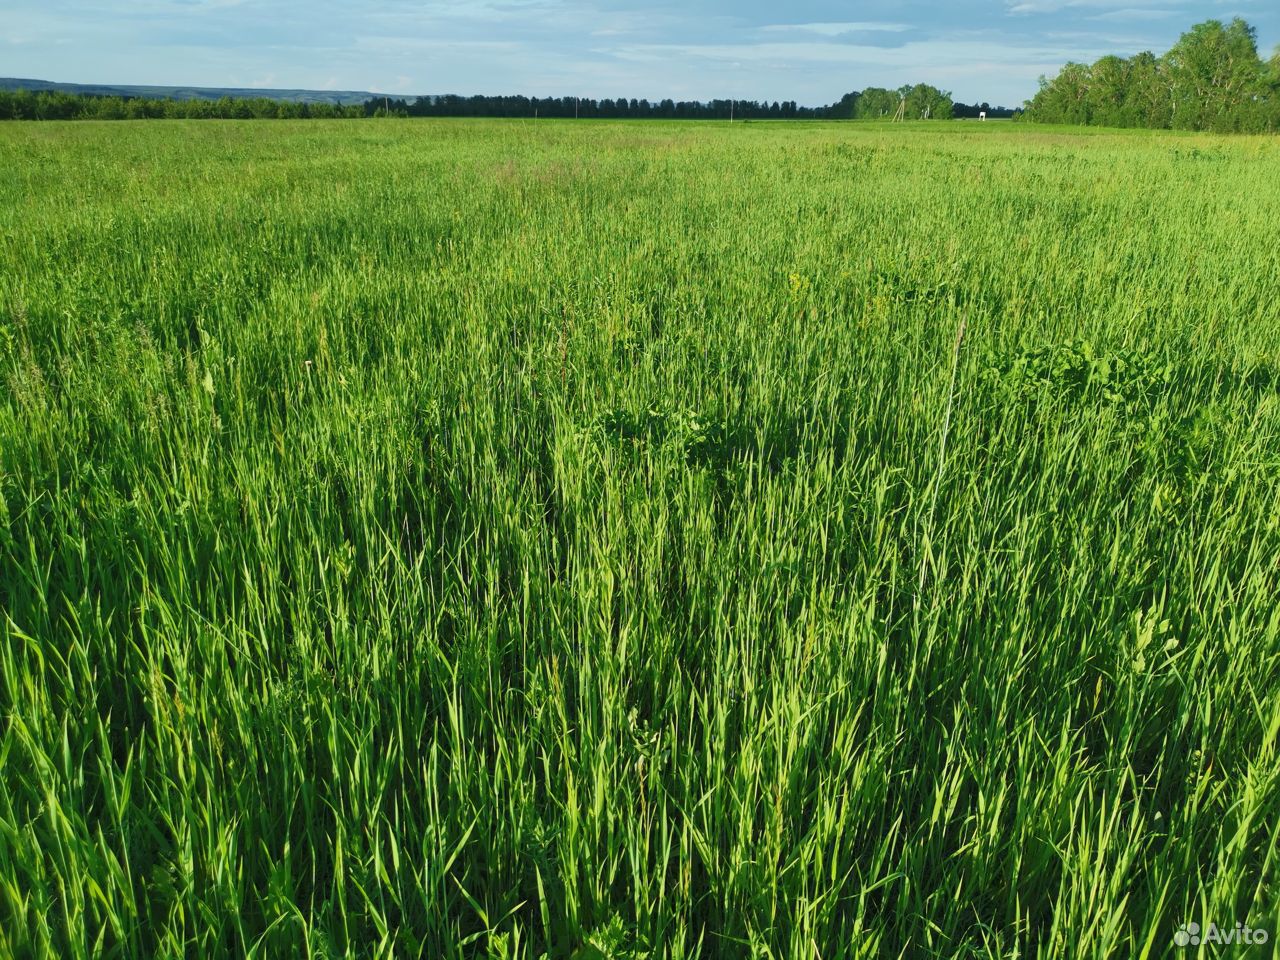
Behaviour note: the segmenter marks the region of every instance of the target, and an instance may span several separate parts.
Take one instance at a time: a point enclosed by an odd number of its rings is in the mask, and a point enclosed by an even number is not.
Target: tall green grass
[[[1280,928],[1280,243],[1280,144],[1273,140],[1059,133],[1002,128],[385,121],[372,124],[30,124],[0,130],[0,956],[825,957],[1162,957],[1185,921]]]

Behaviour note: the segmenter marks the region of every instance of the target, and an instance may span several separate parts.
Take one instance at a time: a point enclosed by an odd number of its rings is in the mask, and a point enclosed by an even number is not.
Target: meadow
[[[376,120],[2,124],[0,138],[0,956],[619,957],[1165,957],[1188,922],[1269,928],[1271,955],[1280,925],[1280,140],[953,122],[927,125]]]

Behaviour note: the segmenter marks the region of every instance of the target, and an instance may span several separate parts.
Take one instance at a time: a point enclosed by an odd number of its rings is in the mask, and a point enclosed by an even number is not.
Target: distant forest
[[[1273,132],[1280,129],[1280,47],[1266,63],[1259,56],[1255,29],[1239,17],[1226,24],[1214,19],[1194,26],[1162,58],[1145,51],[1129,58],[1107,56],[1090,65],[1069,62],[1054,79],[1042,78],[1040,89],[1028,106],[1026,117],[1037,122],[1229,132]]]
[[[0,120],[235,119],[325,119],[393,116],[416,117],[493,117],[542,118],[808,120],[839,119],[878,119],[895,117],[901,106],[904,119],[945,119],[977,116],[984,110],[989,117],[1013,117],[1014,110],[982,104],[954,103],[949,94],[929,85],[919,84],[896,89],[872,88],[847,94],[832,105],[817,107],[800,106],[796,102],[727,100],[693,101],[573,98],[534,98],[522,96],[426,96],[409,99],[374,97],[359,105],[309,103],[262,98],[176,99],[141,96],[108,96],[51,90],[0,91]]]
[[[217,99],[179,99],[133,96],[109,96],[38,90],[0,91],[0,120],[115,120],[138,119],[307,119],[363,118],[369,113],[365,105],[342,105],[330,103],[309,103],[261,98],[224,97]]]
[[[1013,111],[984,104],[972,105],[954,103],[949,94],[925,83],[893,89],[873,88],[847,94],[832,105],[814,107],[800,106],[795,102],[732,100],[693,101],[573,98],[533,98],[522,96],[429,96],[410,100],[383,98],[365,104],[376,114],[383,111],[403,116],[465,117],[534,117],[636,119],[714,119],[771,120],[878,119],[895,117],[901,104],[904,119],[950,119],[958,116],[975,117],[985,109],[989,116],[1013,116]]]

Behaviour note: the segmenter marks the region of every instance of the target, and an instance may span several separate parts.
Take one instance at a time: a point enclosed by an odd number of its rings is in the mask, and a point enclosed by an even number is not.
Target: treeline
[[[1069,62],[1054,79],[1042,78],[1039,92],[1028,105],[1027,118],[1038,122],[1233,132],[1271,132],[1280,129],[1280,49],[1265,63],[1258,53],[1255,29],[1238,17],[1226,25],[1215,19],[1194,26],[1161,58],[1147,51],[1128,58],[1108,56],[1091,65]]]
[[[992,106],[986,102],[970,104],[958,103],[952,105],[952,116],[956,119],[978,119],[984,112],[988,119],[1009,119],[1019,117],[1022,113],[1021,109],[1010,108],[1003,106]]]
[[[85,95],[53,91],[20,91],[0,91],[0,120],[113,120],[136,119],[325,119],[365,117],[368,112],[364,106],[343,106],[325,103],[298,103],[261,98],[177,99]]]
[[[813,107],[801,106],[793,101],[758,101],[722,99],[706,101],[649,100],[645,99],[543,98],[516,96],[424,96],[411,100],[387,98],[370,99],[365,106],[369,114],[423,117],[595,118],[622,119],[695,119],[790,120],[853,119],[893,117],[903,103],[905,118],[950,119],[952,102],[949,94],[922,83],[893,90],[874,88],[847,94],[833,105]]]
[[[693,101],[573,98],[533,98],[522,96],[427,96],[408,99],[377,97],[357,106],[288,102],[262,98],[172,99],[87,95],[50,91],[0,91],[0,120],[247,119],[355,118],[368,116],[557,118],[802,120],[891,118],[900,114],[906,119],[948,119],[953,116],[951,95],[932,86],[921,84],[893,89],[873,88],[848,94],[829,106],[805,107],[794,102],[729,100]]]
[[[951,119],[953,103],[950,94],[927,84],[915,84],[901,87],[893,90],[875,87],[848,94],[829,108],[831,119],[882,119],[897,116],[900,108],[903,119]]]
[[[795,101],[773,102],[714,100],[705,102],[664,100],[650,101],[646,99],[540,98],[520,95],[488,96],[439,95],[419,97],[413,100],[378,98],[366,102],[366,109],[374,116],[388,112],[398,116],[425,117],[585,118],[632,119],[769,119],[823,119],[829,108],[800,106]]]

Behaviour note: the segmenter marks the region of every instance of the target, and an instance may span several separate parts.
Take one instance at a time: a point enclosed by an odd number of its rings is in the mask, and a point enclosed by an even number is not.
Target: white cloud
[[[821,22],[790,24],[773,24],[759,28],[765,32],[788,33],[807,33],[833,37],[859,33],[880,32],[905,32],[912,29],[911,25],[889,22],[861,21],[859,22]]]
[[[1070,10],[1126,10],[1133,12],[1146,8],[1160,8],[1168,5],[1169,0],[1104,0],[1006,0],[1006,5],[1010,14],[1020,15],[1031,14],[1050,14]]]
[[[650,44],[623,46],[614,51],[620,58],[641,61],[669,60],[673,57],[703,58],[709,60],[760,63],[820,63],[902,67],[959,65],[963,64],[996,67],[1002,64],[1033,61],[1038,64],[1057,65],[1067,59],[1089,55],[1088,49],[1064,48],[1060,45],[1015,45],[994,40],[935,39],[910,42],[896,47],[820,42],[716,44]]]
[[[1087,19],[1103,22],[1143,22],[1153,20],[1161,20],[1180,15],[1182,11],[1166,9],[1146,8],[1124,8],[1099,14],[1092,15]]]

